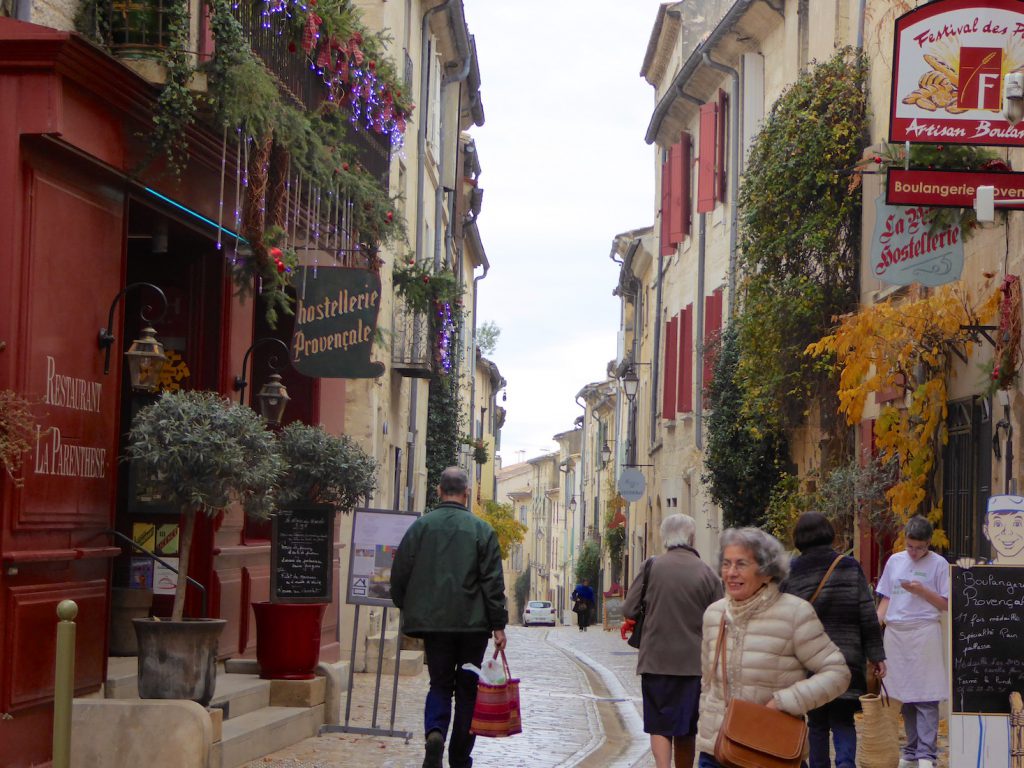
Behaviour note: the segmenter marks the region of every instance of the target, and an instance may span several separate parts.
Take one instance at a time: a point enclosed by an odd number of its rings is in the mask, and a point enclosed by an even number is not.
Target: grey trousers
[[[906,743],[901,752],[901,757],[906,760],[929,760],[934,762],[937,757],[937,741],[939,717],[939,702],[918,702],[904,703],[901,710],[904,719],[906,734]]]

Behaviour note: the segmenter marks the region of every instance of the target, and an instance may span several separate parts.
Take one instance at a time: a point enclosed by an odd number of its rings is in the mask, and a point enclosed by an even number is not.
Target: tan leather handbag
[[[724,768],[799,768],[803,756],[806,752],[808,730],[805,720],[759,704],[730,697],[726,661],[726,621],[723,613],[716,649],[715,668],[721,660],[723,688],[727,706],[714,749],[715,760]]]

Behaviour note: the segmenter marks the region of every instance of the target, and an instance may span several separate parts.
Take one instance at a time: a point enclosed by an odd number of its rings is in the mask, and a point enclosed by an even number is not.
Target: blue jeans
[[[854,768],[856,751],[856,733],[854,723],[854,715],[858,705],[854,701],[836,699],[821,707],[808,712],[808,720],[810,755],[810,768],[830,768],[831,764],[829,739],[830,731],[834,745],[836,768]]]
[[[469,733],[476,697],[478,677],[473,673],[461,669],[462,664],[467,663],[480,667],[490,637],[489,633],[429,633],[424,635],[425,651],[430,682],[425,704],[424,733],[436,730],[446,737],[451,722],[452,731],[449,743],[449,765],[453,768],[472,768],[471,754],[476,738]],[[452,722],[452,696],[455,700],[454,722]]]

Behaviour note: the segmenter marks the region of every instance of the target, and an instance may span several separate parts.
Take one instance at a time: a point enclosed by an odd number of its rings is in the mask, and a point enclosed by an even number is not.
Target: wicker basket
[[[859,697],[863,713],[856,719],[857,740],[856,763],[859,768],[897,768],[900,759],[899,738],[899,719],[900,703],[884,695],[867,694]]]

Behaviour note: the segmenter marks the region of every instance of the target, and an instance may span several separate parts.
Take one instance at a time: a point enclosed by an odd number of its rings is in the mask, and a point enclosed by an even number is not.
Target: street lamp
[[[611,458],[612,452],[606,440],[601,449],[600,456],[601,454],[602,465],[607,465]]]
[[[571,513],[575,513],[577,509],[577,503],[576,498],[574,493],[569,503],[568,508]]]
[[[276,363],[276,357],[272,356],[267,359],[272,372],[255,397],[259,405],[259,410],[270,426],[278,426],[281,422],[285,408],[290,398],[286,388],[282,382]],[[243,355],[242,370],[240,375],[236,375],[234,381],[234,389],[239,392],[239,402],[244,403],[245,390],[248,384],[246,374],[250,355],[256,347],[268,344],[277,344],[288,354],[288,348],[282,340],[272,337],[264,337],[253,342]]]
[[[98,336],[98,347],[104,354],[104,375],[109,373],[111,349],[115,340],[112,330],[115,308],[122,297],[131,290],[144,287],[156,292],[164,305],[159,317],[152,321],[145,314],[150,307],[146,306],[140,311],[140,316],[145,326],[140,332],[140,338],[134,340],[124,355],[128,364],[131,385],[134,390],[146,392],[155,392],[159,387],[161,374],[166,360],[162,345],[155,337],[155,331],[151,326],[151,322],[159,322],[165,316],[168,306],[166,296],[160,288],[148,282],[139,282],[128,285],[115,296],[111,304],[106,327],[100,329]]]
[[[631,404],[635,398],[638,391],[639,383],[639,377],[633,365],[630,365],[624,372],[620,380],[624,390],[627,399]]]

